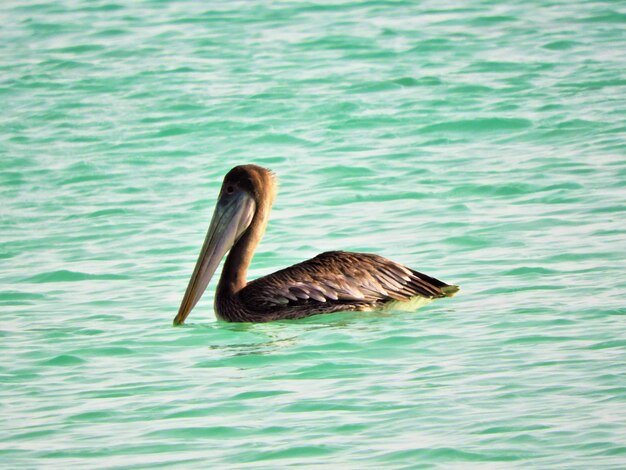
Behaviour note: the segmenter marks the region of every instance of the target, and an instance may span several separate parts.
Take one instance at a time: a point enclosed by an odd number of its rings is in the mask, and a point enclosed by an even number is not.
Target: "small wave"
[[[54,271],[41,273],[25,279],[24,282],[44,283],[49,282],[72,282],[88,280],[126,280],[130,278],[126,275],[114,274],[94,274],[65,270],[58,270]]]
[[[459,132],[463,133],[470,132],[481,132],[485,133],[492,132],[496,132],[526,129],[532,127],[532,121],[521,118],[476,118],[478,119],[460,120],[456,120],[427,125],[421,128],[420,131],[425,133],[444,132]]]

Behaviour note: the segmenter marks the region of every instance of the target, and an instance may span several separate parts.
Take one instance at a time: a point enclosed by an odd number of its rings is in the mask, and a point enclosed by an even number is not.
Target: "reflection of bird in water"
[[[377,255],[339,251],[325,252],[310,259],[247,283],[246,276],[253,254],[264,233],[276,190],[275,176],[270,170],[254,165],[244,165],[233,168],[225,177],[206,238],[174,323],[182,324],[202,295],[224,255],[228,253],[216,291],[215,312],[220,319],[235,322],[263,322],[281,319],[294,319],[322,313],[381,309],[390,306],[394,308],[414,308],[436,298],[452,296],[460,289]]]

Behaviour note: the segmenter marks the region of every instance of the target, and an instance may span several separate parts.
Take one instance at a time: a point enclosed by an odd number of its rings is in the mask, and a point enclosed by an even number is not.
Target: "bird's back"
[[[313,258],[252,281],[238,293],[238,299],[247,316],[246,321],[267,321],[281,319],[301,318],[315,314],[354,310],[369,310],[381,308],[391,302],[409,302],[416,297],[428,299],[451,296],[458,291],[458,287],[450,285],[380,256],[372,254],[337,251],[331,251],[320,254]]]

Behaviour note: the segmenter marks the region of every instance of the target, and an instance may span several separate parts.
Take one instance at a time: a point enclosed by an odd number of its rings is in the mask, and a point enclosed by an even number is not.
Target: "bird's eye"
[[[226,187],[226,193],[228,194],[232,194],[234,191],[234,187],[230,185]]]

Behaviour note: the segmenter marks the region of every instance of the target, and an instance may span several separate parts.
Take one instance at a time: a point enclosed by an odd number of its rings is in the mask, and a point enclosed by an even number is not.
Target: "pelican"
[[[341,311],[364,311],[404,305],[410,307],[436,298],[451,297],[459,290],[458,286],[448,284],[377,255],[353,252],[333,251],[322,253],[313,258],[247,283],[247,271],[256,248],[264,233],[276,191],[276,180],[273,172],[257,165],[249,164],[234,167],[225,176],[207,234],[192,275],[174,321],[175,325],[182,324],[203,294],[223,257],[228,253],[217,287],[214,308],[217,318],[231,322],[265,322],[283,319],[297,319],[317,314]]]

